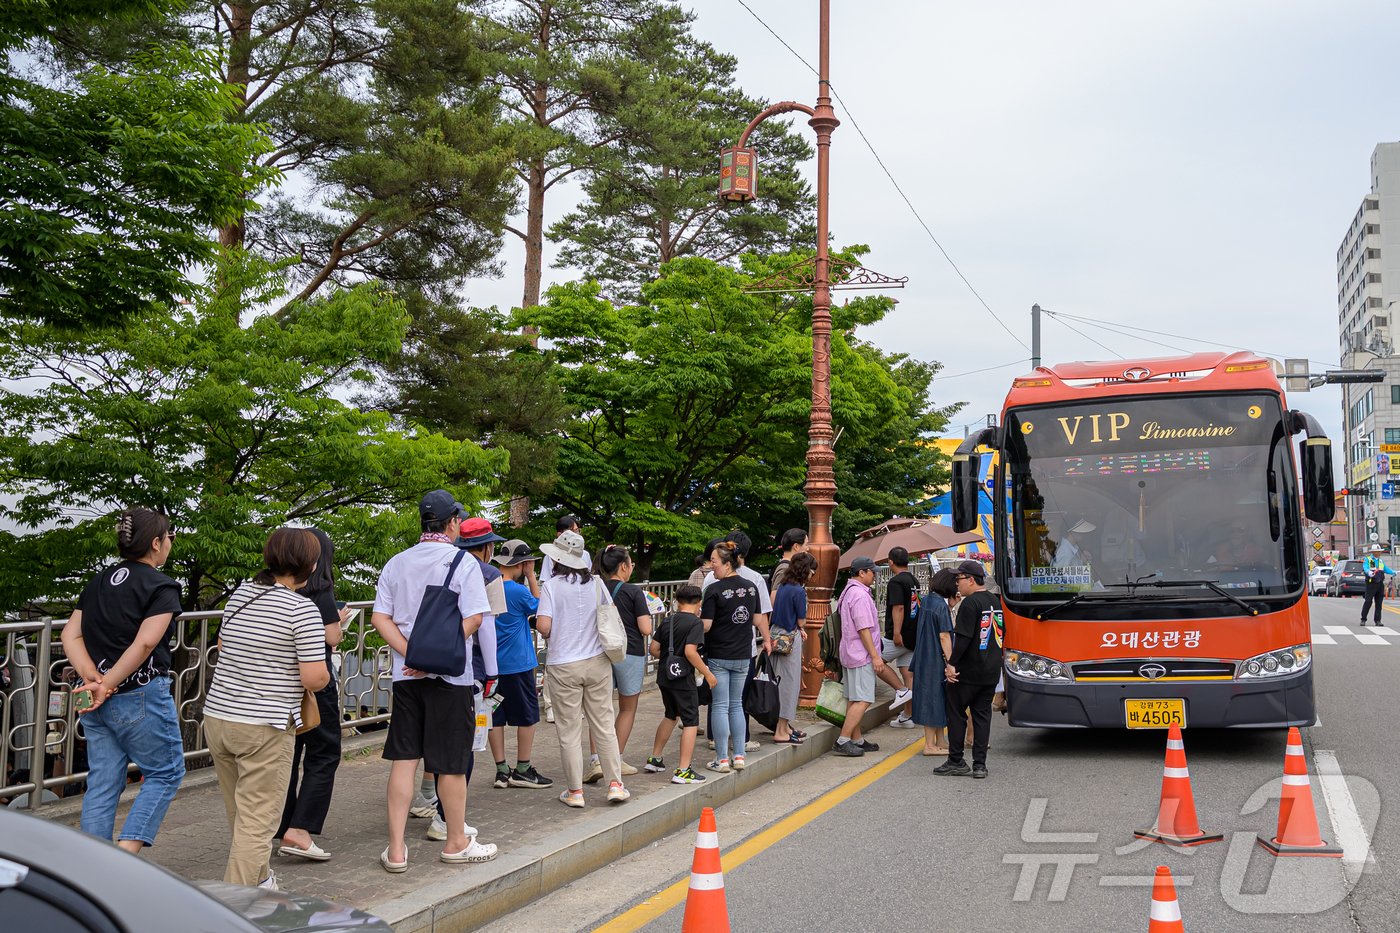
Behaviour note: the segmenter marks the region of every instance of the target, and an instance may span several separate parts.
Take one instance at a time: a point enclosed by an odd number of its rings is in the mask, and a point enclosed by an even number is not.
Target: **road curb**
[[[366,910],[389,922],[398,933],[452,933],[476,929],[697,821],[702,807],[718,807],[812,761],[831,749],[840,731],[820,721],[808,727],[808,738],[801,746],[778,746],[768,743],[749,757],[746,770],[725,775],[711,775],[704,785],[671,785],[615,808],[606,809],[535,844],[505,853],[490,863],[469,868],[459,877],[422,887],[408,894],[365,906]],[[862,729],[873,729],[891,717],[884,697],[862,717]]]

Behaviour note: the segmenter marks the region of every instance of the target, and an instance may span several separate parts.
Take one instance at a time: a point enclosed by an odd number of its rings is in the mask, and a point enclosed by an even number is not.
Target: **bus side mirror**
[[[977,453],[955,455],[952,464],[952,481],[951,498],[953,527],[959,533],[971,531],[977,526],[980,485],[980,457]]]
[[[1332,455],[1330,441],[1325,437],[1309,437],[1299,443],[1303,488],[1304,510],[1306,517],[1313,522],[1323,523],[1333,521],[1336,509],[1332,469]]]

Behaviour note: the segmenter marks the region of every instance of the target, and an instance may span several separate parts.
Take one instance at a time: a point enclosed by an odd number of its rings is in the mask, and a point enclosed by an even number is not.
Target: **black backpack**
[[[819,640],[820,659],[827,674],[833,675],[836,680],[840,681],[842,677],[842,667],[839,655],[839,646],[842,629],[842,622],[839,610],[839,599],[833,601],[831,609],[821,629]]]

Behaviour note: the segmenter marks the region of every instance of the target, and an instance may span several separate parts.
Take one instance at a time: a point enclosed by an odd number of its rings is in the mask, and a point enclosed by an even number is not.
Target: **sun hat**
[[[512,539],[505,542],[493,557],[494,562],[503,566],[513,566],[528,561],[536,559],[536,555],[531,550],[527,543],[519,539]]]
[[[541,550],[544,554],[552,559],[555,564],[572,569],[589,569],[589,563],[585,555],[585,542],[581,535],[573,531],[566,531],[559,534],[553,542],[542,545]]]
[[[1089,533],[1096,530],[1096,526],[1086,520],[1081,520],[1068,530],[1072,533]]]
[[[489,543],[501,542],[507,540],[494,533],[492,524],[488,520],[478,517],[465,520],[462,524],[457,544],[462,547],[473,548]]]

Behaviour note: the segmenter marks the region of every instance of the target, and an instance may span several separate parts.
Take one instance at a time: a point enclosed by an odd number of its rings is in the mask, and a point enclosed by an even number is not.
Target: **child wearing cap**
[[[531,763],[535,727],[540,717],[536,683],[537,656],[530,621],[538,609],[539,585],[535,570],[536,557],[524,541],[514,539],[505,542],[493,558],[502,575],[506,609],[496,620],[496,663],[498,670],[497,691],[502,701],[495,711],[488,741],[497,766],[495,787],[544,788],[551,787],[554,781],[539,774]],[[505,726],[517,728],[517,759],[513,769],[506,768]]]

